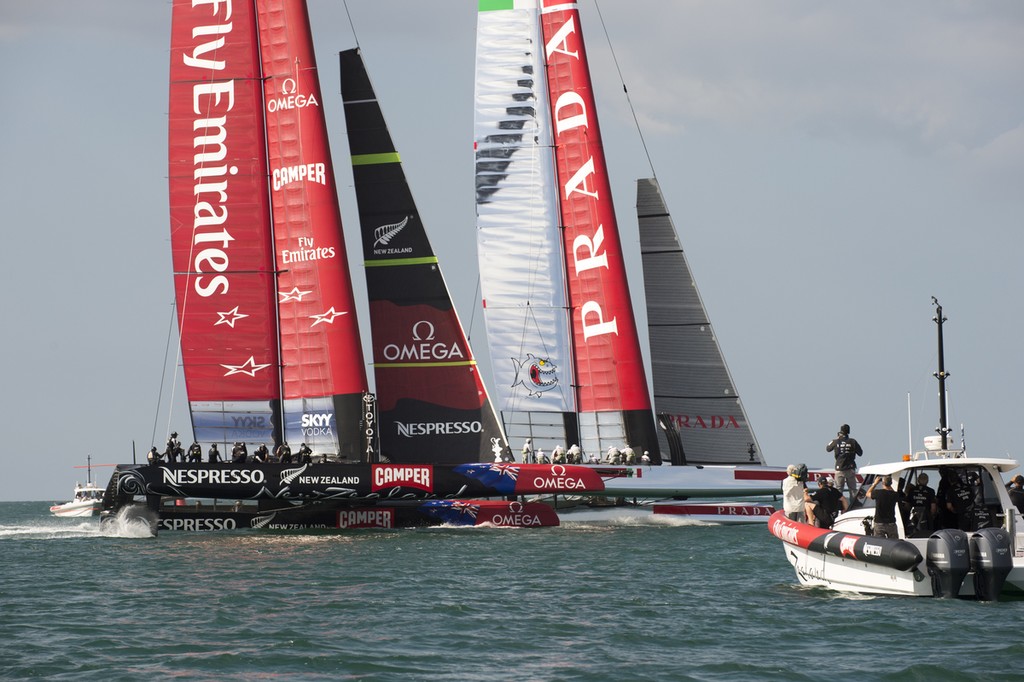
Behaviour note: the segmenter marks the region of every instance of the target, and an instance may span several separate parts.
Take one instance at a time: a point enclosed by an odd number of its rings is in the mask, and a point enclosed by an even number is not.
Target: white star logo
[[[246,314],[242,314],[238,312],[238,305],[233,310],[226,312],[221,312],[217,313],[221,318],[213,325],[216,326],[222,324],[227,324],[233,329],[237,320],[250,316]]]
[[[222,364],[221,366],[228,370],[224,376],[230,376],[234,374],[246,374],[255,379],[255,373],[270,366],[269,364],[256,364],[253,355],[246,362],[241,365],[235,366]]]
[[[296,287],[289,292],[278,292],[281,297],[280,303],[283,303],[292,300],[299,301],[301,302],[303,297],[308,294],[312,293],[312,290],[303,291]]]
[[[336,312],[333,305],[328,311],[322,314],[309,316],[316,321],[310,326],[315,326],[323,322],[329,323],[333,323],[335,318],[347,314],[347,312]]]

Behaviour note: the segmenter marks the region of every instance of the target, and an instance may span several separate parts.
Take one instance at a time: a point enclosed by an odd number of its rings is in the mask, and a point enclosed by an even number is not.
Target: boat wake
[[[48,521],[43,523],[18,525],[0,525],[0,538],[51,539],[63,539],[99,535],[98,523],[86,521],[77,521],[73,523],[63,523],[52,521]]]
[[[106,520],[100,525],[99,534],[105,537],[140,538],[156,537],[157,517],[153,512],[139,505],[131,505],[121,509],[113,519]]]

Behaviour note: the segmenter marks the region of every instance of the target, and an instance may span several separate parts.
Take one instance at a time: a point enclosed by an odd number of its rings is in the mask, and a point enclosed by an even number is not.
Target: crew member
[[[248,456],[247,449],[244,443],[236,441],[232,449],[232,455],[231,464],[242,464],[246,463]]]
[[[898,539],[898,531],[896,523],[896,509],[899,499],[899,494],[892,488],[892,478],[889,474],[882,477],[876,477],[867,491],[867,497],[875,501],[875,509],[873,529],[872,534],[875,536]],[[881,480],[882,489],[875,488]]]
[[[259,447],[254,451],[253,456],[254,460],[261,463],[267,463],[269,460],[269,452],[267,447],[265,443],[261,443]]]
[[[304,464],[308,464],[312,462],[312,451],[304,441],[300,447],[298,453],[298,463]],[[326,461],[326,457],[324,457],[324,461]]]
[[[928,486],[929,478],[927,474],[922,472],[918,476],[916,486],[909,492],[907,499],[910,506],[910,524],[914,529],[914,534],[929,532],[934,529],[934,525],[937,512],[936,492]]]
[[[787,475],[782,484],[783,505],[786,516],[791,520],[801,522],[806,522],[806,509],[807,495],[804,482],[807,472],[807,468],[805,464],[794,465],[787,465]]]
[[[208,463],[220,463],[220,453],[217,447],[217,443],[212,443],[210,448],[208,452]]]
[[[188,453],[188,461],[192,463],[200,463],[202,460],[202,449],[200,445],[196,440],[190,447]]]
[[[827,444],[826,452],[835,452],[835,477],[836,487],[841,494],[846,487],[850,492],[850,503],[852,504],[856,499],[858,485],[856,475],[857,468],[856,463],[856,456],[863,456],[863,450],[857,441],[849,436],[850,428],[848,424],[842,424],[836,438]]]
[[[282,442],[276,449],[275,451],[281,463],[289,464],[292,463],[292,453],[290,447],[287,442]]]

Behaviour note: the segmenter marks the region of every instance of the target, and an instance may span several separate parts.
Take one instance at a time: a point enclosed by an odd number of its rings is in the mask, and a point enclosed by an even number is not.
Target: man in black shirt
[[[809,496],[817,504],[814,508],[815,525],[825,528],[831,528],[840,511],[845,511],[848,505],[843,494],[832,485],[832,478],[825,476],[818,476],[819,489]]]
[[[892,477],[887,475],[883,477],[876,477],[867,491],[867,497],[875,501],[875,509],[873,529],[872,535],[877,536],[898,539],[898,532],[896,524],[896,506],[899,500],[899,495],[892,487]],[[884,486],[880,489],[875,489],[880,480]]]
[[[1024,476],[1018,474],[1012,479],[1010,487],[1008,489],[1008,493],[1011,501],[1017,509],[1020,515],[1024,515]]]
[[[927,532],[934,529],[934,521],[937,511],[936,493],[928,485],[929,478],[927,474],[923,473],[918,475],[917,484],[908,495],[908,502],[911,508],[910,517],[911,525],[916,532]]]
[[[836,487],[841,494],[846,487],[850,492],[850,503],[852,504],[856,499],[858,485],[856,475],[856,457],[863,455],[863,450],[857,441],[849,436],[850,428],[848,424],[842,424],[836,438],[826,445],[826,452],[835,452]]]

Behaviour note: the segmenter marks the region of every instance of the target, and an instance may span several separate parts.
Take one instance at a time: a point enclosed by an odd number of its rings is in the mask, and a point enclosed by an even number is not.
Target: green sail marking
[[[514,0],[479,0],[479,12],[499,10],[509,10],[514,8]]]
[[[398,152],[387,152],[385,153],[355,155],[351,157],[353,166],[372,165],[391,163],[401,163]]]
[[[364,261],[364,267],[393,266],[415,265],[430,264],[437,264],[438,260],[436,256],[428,257],[406,258],[387,259],[383,259],[371,261]]]

